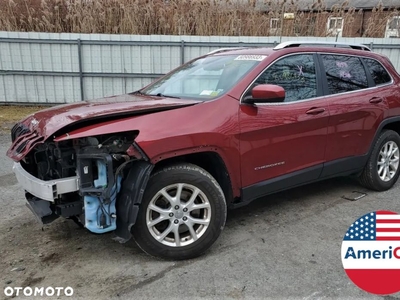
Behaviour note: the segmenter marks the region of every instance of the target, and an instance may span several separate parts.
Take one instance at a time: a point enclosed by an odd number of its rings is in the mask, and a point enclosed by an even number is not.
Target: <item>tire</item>
[[[225,224],[227,211],[225,198],[222,190],[217,182],[207,171],[193,164],[179,164],[166,167],[158,171],[150,177],[140,208],[136,222],[132,229],[132,234],[139,247],[149,255],[171,260],[183,260],[198,257],[211,247],[219,236]],[[176,194],[180,192],[181,196],[176,200]]]
[[[374,145],[371,154],[365,167],[359,179],[362,185],[372,190],[383,191],[390,189],[395,184],[399,177],[400,171],[399,159],[400,137],[397,132],[390,130],[383,130]]]

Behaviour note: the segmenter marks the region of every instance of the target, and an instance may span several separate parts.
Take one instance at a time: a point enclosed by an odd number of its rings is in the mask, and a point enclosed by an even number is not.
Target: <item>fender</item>
[[[121,243],[127,242],[131,237],[131,230],[136,221],[139,209],[139,205],[142,201],[145,189],[149,180],[150,175],[155,165],[143,160],[141,161],[134,162],[122,184],[121,192],[117,195],[116,208],[117,217],[115,235],[117,237],[113,238]]]
[[[240,175],[240,156],[238,152],[238,148],[232,147],[226,147],[222,148],[216,145],[191,146],[187,145],[183,146],[180,138],[175,138],[167,145],[173,145],[178,148],[171,150],[172,147],[166,151],[158,152],[154,145],[160,145],[160,142],[152,143],[150,148],[148,144],[137,142],[140,147],[149,158],[150,162],[154,164],[170,158],[198,153],[211,152],[216,153],[221,159],[224,164],[231,183],[232,193],[233,198],[240,197],[241,176]],[[182,147],[177,146],[182,144]],[[208,134],[212,136],[212,133]]]
[[[373,150],[373,146],[379,137],[380,134],[385,126],[390,124],[392,123],[399,122],[400,124],[400,116],[396,116],[394,117],[390,117],[385,119],[380,123],[373,139],[370,145],[369,150],[367,154],[367,158],[369,158]]]

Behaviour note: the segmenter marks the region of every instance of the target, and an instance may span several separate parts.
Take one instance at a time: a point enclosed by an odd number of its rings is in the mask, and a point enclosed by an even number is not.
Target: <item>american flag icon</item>
[[[361,241],[371,241],[375,240],[388,241],[400,241],[400,215],[393,212],[387,211],[377,211],[365,215],[355,221],[349,228],[345,235],[344,240]]]
[[[342,243],[341,254],[343,267],[350,280],[356,285],[364,290],[374,294],[385,295],[400,292],[400,215],[394,212],[382,210],[366,214],[352,223],[346,232]]]

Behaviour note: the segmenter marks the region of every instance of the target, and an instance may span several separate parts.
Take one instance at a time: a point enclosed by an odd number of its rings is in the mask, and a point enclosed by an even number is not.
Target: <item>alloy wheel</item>
[[[146,216],[146,221],[147,227],[152,236],[159,242],[167,246],[178,247],[186,246],[196,241],[206,232],[211,220],[211,206],[208,198],[200,189],[193,185],[184,183],[177,183],[163,188],[156,193],[147,207]]]
[[[382,181],[386,182],[391,180],[396,174],[399,167],[399,148],[396,143],[392,141],[387,141],[382,147],[378,155],[377,168],[378,175]]]

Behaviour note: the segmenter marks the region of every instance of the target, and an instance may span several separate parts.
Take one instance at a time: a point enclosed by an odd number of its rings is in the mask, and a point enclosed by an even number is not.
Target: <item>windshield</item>
[[[203,99],[208,100],[213,99],[225,93],[241,80],[243,77],[266,57],[262,55],[228,55],[224,56],[210,56],[198,59],[188,64],[181,66],[180,68],[142,90],[140,92],[147,95],[196,99]]]

